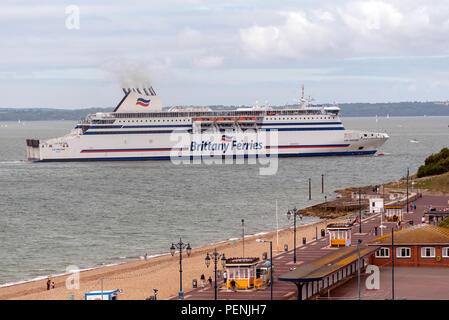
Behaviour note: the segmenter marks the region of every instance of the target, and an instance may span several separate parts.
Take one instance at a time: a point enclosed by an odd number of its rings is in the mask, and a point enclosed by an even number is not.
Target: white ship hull
[[[143,97],[150,101],[148,97],[129,91],[125,97],[113,113],[90,115],[85,121],[80,123],[66,136],[45,141],[27,140],[27,158],[33,161],[82,161],[105,160],[158,160],[206,158],[213,156],[231,157],[312,156],[367,155],[375,153],[388,138],[388,134],[345,130],[337,112],[323,108],[291,109],[280,111],[270,111],[264,110],[217,112],[210,111],[196,112],[162,112],[160,108],[140,110],[119,109],[131,100],[131,108],[135,108],[134,102],[138,106]],[[276,138],[265,139],[269,135]],[[156,98],[151,96],[152,104]],[[248,134],[254,138],[248,139]]]

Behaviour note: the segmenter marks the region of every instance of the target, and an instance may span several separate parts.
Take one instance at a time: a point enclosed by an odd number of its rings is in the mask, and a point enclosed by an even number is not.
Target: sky
[[[387,1],[327,0],[282,1],[230,0],[101,1],[97,0],[45,1],[2,0],[0,7],[0,107],[43,107],[73,109],[91,107],[114,107],[124,95],[120,87],[139,87],[152,85],[165,106],[184,105],[283,105],[297,102],[301,94],[301,84],[305,85],[306,96],[312,96],[316,103],[429,101],[449,99],[449,5],[447,0],[391,0]]]

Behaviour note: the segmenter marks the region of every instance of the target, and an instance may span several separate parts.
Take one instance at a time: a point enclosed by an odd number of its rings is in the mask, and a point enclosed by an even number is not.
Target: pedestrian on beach
[[[212,286],[212,280],[211,275],[208,279],[208,281],[211,288]]]
[[[200,278],[201,282],[201,286],[204,290],[205,286],[205,277],[203,273]]]
[[[47,285],[47,290],[50,290],[51,281],[50,278],[48,278],[46,283]]]
[[[52,285],[52,289],[55,289],[55,282],[53,280]]]
[[[145,253],[144,256],[144,260],[147,260],[147,253]]]

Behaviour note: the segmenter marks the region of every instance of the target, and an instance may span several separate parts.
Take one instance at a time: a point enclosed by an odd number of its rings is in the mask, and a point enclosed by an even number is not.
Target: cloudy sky
[[[300,85],[305,83],[306,93],[314,97],[317,103],[412,101],[445,100],[449,98],[449,6],[447,0],[390,0],[386,1],[326,0],[283,1],[229,0],[101,1],[97,0],[49,1],[19,1],[2,0],[0,7],[0,74],[1,94],[0,107],[41,107],[74,108],[115,106],[122,96],[121,86],[136,86],[151,83],[165,105],[203,105],[218,104],[235,105],[270,104],[281,105],[294,102],[300,95]],[[79,29],[66,27],[75,23],[70,5],[79,7]]]

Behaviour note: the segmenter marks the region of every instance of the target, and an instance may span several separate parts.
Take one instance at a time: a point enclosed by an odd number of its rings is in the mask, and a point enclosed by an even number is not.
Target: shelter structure
[[[399,205],[389,205],[384,207],[385,214],[385,218],[387,222],[392,222],[403,221],[404,217],[403,216],[403,207]]]
[[[446,208],[429,208],[424,211],[424,214],[428,219],[429,224],[437,225],[444,220],[449,217],[449,207],[444,207]]]
[[[280,281],[293,282],[297,287],[297,300],[303,300],[318,295],[324,295],[328,290],[337,286],[350,276],[357,274],[359,265],[358,258],[358,248],[353,246],[340,248],[336,251],[328,254],[312,262],[302,264],[295,269],[279,276],[278,278]],[[363,270],[368,264],[369,257],[378,247],[365,247],[360,249],[360,270]]]
[[[236,289],[248,289],[256,287],[257,288],[262,286],[268,282],[270,269],[267,267],[267,263],[265,264],[260,263],[259,258],[252,257],[246,258],[233,257],[233,258],[226,259],[226,263],[225,266],[227,274],[227,280],[225,284],[224,284],[227,289],[231,289],[234,283]]]
[[[335,223],[327,225],[327,229],[329,236],[329,246],[331,247],[350,246],[351,244],[351,237],[352,223]]]

